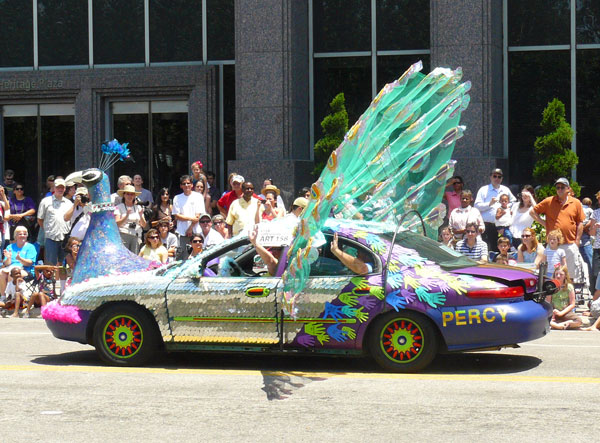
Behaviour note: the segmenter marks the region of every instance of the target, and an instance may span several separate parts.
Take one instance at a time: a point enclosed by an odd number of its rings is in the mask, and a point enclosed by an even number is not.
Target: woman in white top
[[[523,230],[532,226],[533,218],[529,215],[530,209],[536,205],[536,200],[526,186],[518,197],[518,202],[513,205],[513,216],[510,228],[513,238],[513,245],[516,249],[521,243]]]
[[[120,232],[121,238],[126,248],[137,255],[139,251],[139,246],[141,242],[142,231],[146,226],[146,221],[144,217],[144,207],[135,204],[135,198],[142,193],[136,191],[132,185],[126,185],[123,189],[117,191],[118,195],[123,198],[123,202],[116,207],[115,212],[115,219]]]

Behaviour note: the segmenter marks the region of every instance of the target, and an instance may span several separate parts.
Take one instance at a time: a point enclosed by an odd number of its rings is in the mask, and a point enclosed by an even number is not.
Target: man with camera
[[[88,205],[90,201],[87,189],[84,187],[78,187],[74,196],[74,205],[64,214],[64,220],[71,223],[71,229],[69,237],[74,237],[81,241],[82,241],[88,228],[91,216]]]
[[[65,188],[65,181],[61,177],[54,180],[54,193],[50,196],[46,197],[41,200],[37,214],[39,227],[44,230],[45,238],[45,243],[44,264],[51,265],[62,265],[64,258],[64,251],[62,248],[62,241],[69,231],[69,224],[64,218],[65,214],[74,204],[64,196]]]

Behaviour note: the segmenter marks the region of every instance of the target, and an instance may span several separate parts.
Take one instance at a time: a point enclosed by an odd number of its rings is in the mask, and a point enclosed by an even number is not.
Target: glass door
[[[162,187],[168,187],[172,192],[179,193],[179,177],[184,174],[189,173],[188,154],[188,101],[144,101],[142,102],[112,102],[110,106],[112,118],[112,138],[118,139],[120,143],[128,142],[133,161],[121,162],[116,163],[113,170],[113,189],[116,189],[116,181],[120,175],[128,175],[132,177],[136,174],[140,174],[144,181],[144,187],[150,190],[154,197]]]
[[[15,173],[15,181],[24,184],[26,194],[38,202],[46,191],[45,185],[47,176],[52,175],[65,177],[75,169],[74,141],[74,104],[37,104],[33,105],[8,105],[2,106],[3,128],[3,140],[4,169],[12,169]]]

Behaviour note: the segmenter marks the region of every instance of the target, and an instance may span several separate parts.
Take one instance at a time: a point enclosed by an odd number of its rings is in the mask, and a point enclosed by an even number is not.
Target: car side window
[[[330,247],[332,235],[325,235],[327,243],[318,248],[319,256],[311,265],[310,276],[328,276],[351,275],[356,275],[348,268],[331,252]],[[359,244],[340,237],[338,241],[339,247],[346,252],[352,255],[357,254],[359,250],[365,256],[370,257],[369,263],[373,268],[373,272],[380,272],[379,262],[375,255],[370,250]]]

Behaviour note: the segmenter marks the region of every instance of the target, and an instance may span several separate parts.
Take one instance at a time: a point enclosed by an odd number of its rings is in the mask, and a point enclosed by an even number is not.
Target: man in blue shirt
[[[22,277],[33,276],[35,261],[37,256],[37,252],[34,246],[27,242],[28,232],[24,226],[16,226],[14,233],[16,241],[8,246],[4,251],[3,267],[0,271],[0,295],[4,295],[11,269],[17,267],[22,268]]]

